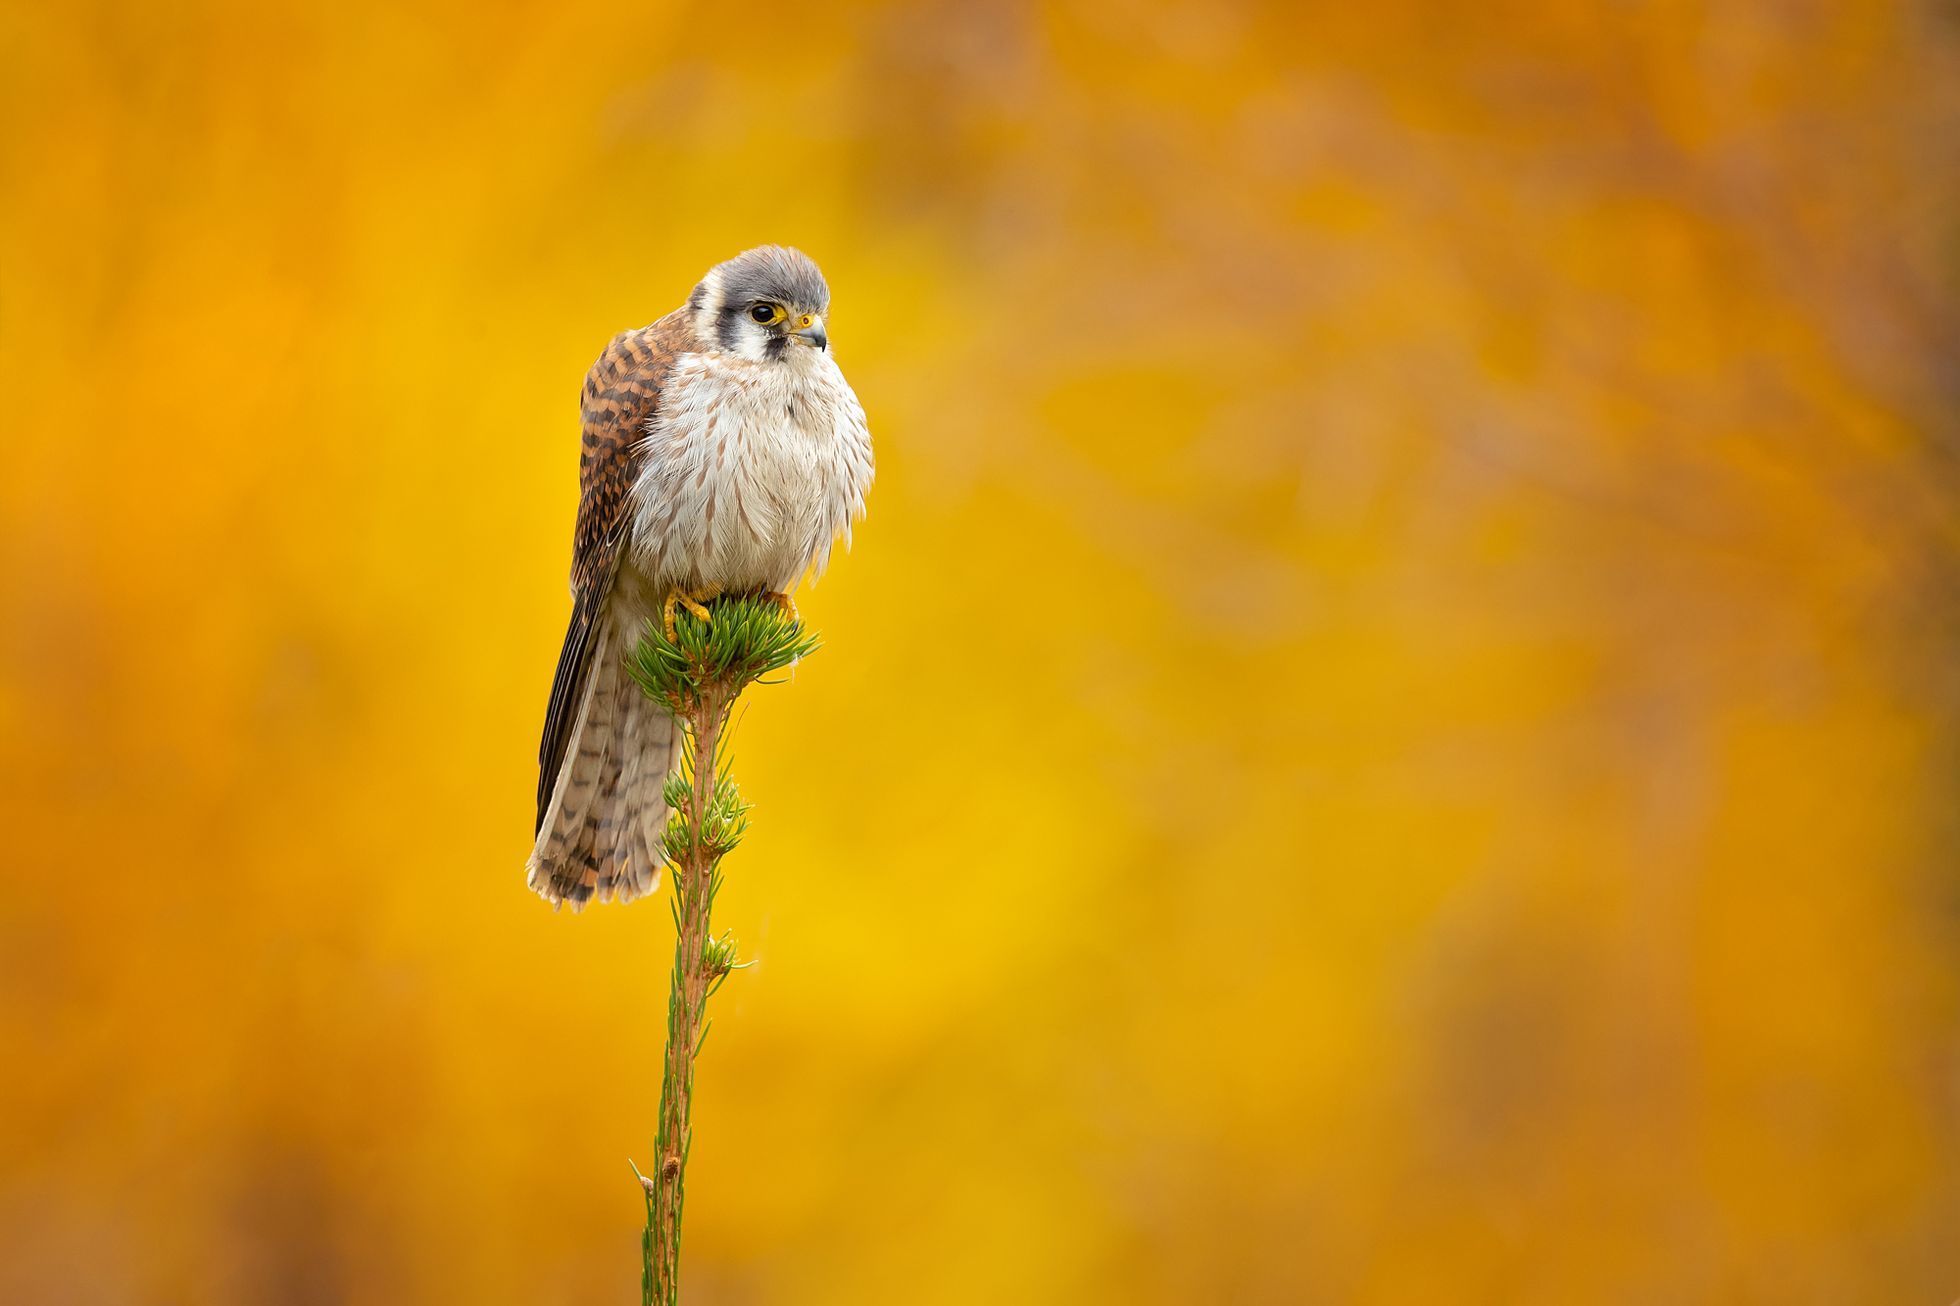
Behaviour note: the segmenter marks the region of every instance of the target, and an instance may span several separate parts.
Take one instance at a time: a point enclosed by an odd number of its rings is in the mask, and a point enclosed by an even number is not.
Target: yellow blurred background
[[[626,1161],[650,1155],[671,932],[664,902],[555,915],[524,889],[537,733],[565,615],[579,382],[608,336],[673,308],[708,265],[764,240],[806,248],[831,278],[837,353],[873,420],[880,474],[856,547],[801,604],[828,644],[786,687],[755,693],[734,768],[758,811],[716,913],[761,964],[724,988],[702,1065],[684,1261],[690,1303],[1944,1303],[1960,1295],[1960,693],[1960,325],[1954,312],[1960,16],[1926,3],[1119,3],[874,5],[15,3],[0,9],[0,853],[0,1300],[10,1303],[592,1303],[636,1301],[641,1207]]]

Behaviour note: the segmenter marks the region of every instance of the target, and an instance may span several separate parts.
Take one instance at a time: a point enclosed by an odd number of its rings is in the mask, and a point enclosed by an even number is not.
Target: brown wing
[[[573,611],[556,669],[540,747],[536,829],[541,831],[590,671],[594,630],[603,616],[629,523],[629,493],[638,469],[641,439],[647,422],[657,411],[661,387],[677,355],[685,350],[685,323],[678,313],[645,328],[616,336],[587,375],[582,395],[582,440],[579,471],[581,494],[575,526],[572,577]]]

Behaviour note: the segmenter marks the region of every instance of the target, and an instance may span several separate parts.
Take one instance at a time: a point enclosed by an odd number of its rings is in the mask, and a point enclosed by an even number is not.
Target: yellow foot
[[[663,604],[662,615],[663,629],[667,639],[672,643],[677,640],[676,609],[683,607],[704,623],[711,623],[711,614],[705,603],[720,595],[720,586],[711,586],[692,591],[677,586],[670,589]]]
[[[795,624],[800,625],[800,614],[790,594],[786,592],[771,592],[766,595],[779,609],[786,619]]]

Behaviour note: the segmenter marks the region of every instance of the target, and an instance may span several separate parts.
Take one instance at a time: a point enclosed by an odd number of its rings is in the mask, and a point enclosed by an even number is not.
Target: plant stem
[[[643,1190],[647,1221],[642,1240],[642,1306],[679,1306],[679,1257],[686,1166],[690,1155],[694,1065],[706,1031],[705,1005],[732,971],[741,968],[733,938],[713,938],[709,916],[720,884],[719,862],[742,839],[748,810],[732,784],[717,776],[733,705],[746,687],[793,665],[818,647],[815,636],[805,634],[779,595],[740,595],[716,600],[710,616],[681,615],[671,633],[652,623],[627,660],[627,670],[642,690],[686,731],[682,767],[663,785],[663,798],[674,813],[661,833],[659,852],[672,870],[675,941],[655,1164],[651,1176],[633,1168]]]
[[[679,1306],[679,1255],[685,1170],[691,1143],[691,1106],[695,1055],[700,1042],[705,1004],[713,980],[707,956],[715,871],[719,853],[705,838],[705,825],[716,790],[716,755],[733,697],[723,685],[709,684],[689,703],[685,722],[692,739],[691,810],[684,814],[690,836],[683,856],[674,863],[677,942],[671,986],[667,1042],[660,1109],[657,1172],[649,1182],[648,1229],[644,1241],[643,1306]]]

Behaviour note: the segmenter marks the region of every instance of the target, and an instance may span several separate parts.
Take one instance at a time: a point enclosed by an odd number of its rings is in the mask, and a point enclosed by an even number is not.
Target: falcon
[[[864,409],[834,361],[826,330],[830,290],[814,261],[795,249],[766,245],[710,269],[683,305],[652,324],[615,337],[585,379],[571,589],[574,607],[554,677],[540,746],[535,841],[528,863],[528,884],[553,904],[635,899],[658,884],[665,780],[678,763],[682,728],[627,675],[623,662],[652,620],[671,628],[678,607],[706,617],[705,602],[725,594],[771,594],[793,615],[790,593],[807,571],[821,575],[834,543],[861,514],[874,469]]]

